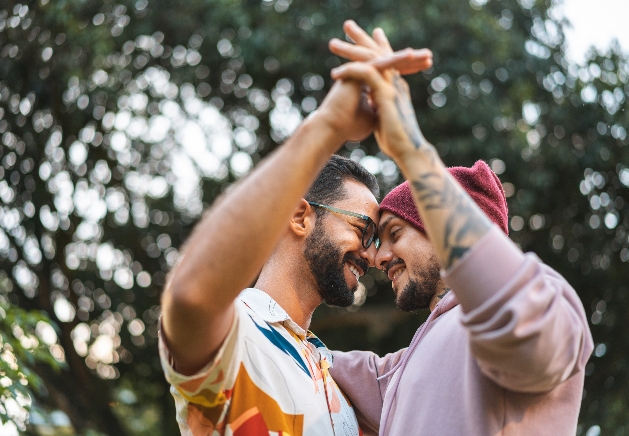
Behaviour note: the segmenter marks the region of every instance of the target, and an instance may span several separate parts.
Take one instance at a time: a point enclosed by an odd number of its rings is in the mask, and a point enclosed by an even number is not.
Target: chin
[[[352,295],[351,299],[347,298],[340,298],[336,297],[332,298],[324,298],[324,301],[327,305],[335,307],[343,307],[343,308],[351,306],[354,302],[354,296]]]
[[[347,307],[351,306],[354,302],[354,294],[358,287],[352,288],[348,286],[343,289],[342,288],[338,288],[331,290],[327,287],[327,291],[322,291],[320,288],[320,293],[325,303],[330,306],[341,307]]]
[[[429,309],[432,299],[436,293],[434,286],[426,286],[427,284],[417,280],[409,280],[404,287],[399,290],[396,294],[395,304],[397,308],[403,311],[413,313],[423,310]],[[400,284],[398,284],[398,288],[400,288]]]

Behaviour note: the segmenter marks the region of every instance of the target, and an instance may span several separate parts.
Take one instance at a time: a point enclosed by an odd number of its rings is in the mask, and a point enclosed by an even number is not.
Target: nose
[[[382,244],[377,251],[375,259],[375,266],[380,269],[385,270],[388,264],[393,258],[393,252],[389,249],[388,244]]]
[[[360,253],[361,258],[365,259],[368,263],[369,267],[373,267],[376,266],[375,261],[376,256],[377,252],[376,244],[372,243],[369,247],[370,248],[365,249],[364,247],[361,248]]]

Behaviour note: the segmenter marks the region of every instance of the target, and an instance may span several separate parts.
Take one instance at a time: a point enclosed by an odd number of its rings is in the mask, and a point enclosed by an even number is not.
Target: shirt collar
[[[437,312],[435,318],[450,310],[460,304],[454,293],[450,290],[444,297],[436,306],[434,310]]]
[[[255,313],[268,323],[281,323],[303,339],[306,335],[306,331],[294,322],[283,308],[272,298],[262,290],[254,288],[247,288],[240,293],[239,298]]]

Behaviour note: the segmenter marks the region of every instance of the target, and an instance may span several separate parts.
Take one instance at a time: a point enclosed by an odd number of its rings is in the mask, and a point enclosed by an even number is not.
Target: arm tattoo
[[[437,295],[437,299],[438,297],[440,301],[441,300],[447,295],[450,290],[449,288],[446,288],[444,292],[440,294]]]
[[[442,246],[436,248],[443,253],[443,267],[446,269],[463,256],[490,227],[490,223],[487,217],[467,194],[448,174],[437,167],[438,155],[435,149],[424,137],[418,125],[410,98],[408,86],[398,73],[393,77],[393,84],[396,90],[395,97],[395,105],[406,134],[417,150],[424,152],[429,158],[426,171],[416,179],[411,181],[416,199],[424,208],[426,212],[433,210],[441,210],[446,212],[444,217],[445,225]]]
[[[455,181],[441,172],[427,172],[411,182],[414,188],[417,201],[424,205],[425,211],[436,210],[446,210],[444,234],[442,246],[445,256],[443,268],[447,269],[457,260],[461,258],[487,230],[490,226],[488,219],[473,201]]]
[[[393,83],[396,90],[395,102],[398,113],[404,127],[405,132],[417,150],[418,149],[429,145],[427,141],[421,132],[415,116],[415,112],[409,97],[409,93],[408,86],[404,80],[397,74],[393,78]]]

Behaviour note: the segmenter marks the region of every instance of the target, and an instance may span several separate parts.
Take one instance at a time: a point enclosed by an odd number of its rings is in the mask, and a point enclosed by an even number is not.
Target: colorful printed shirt
[[[332,354],[315,335],[300,328],[274,300],[261,290],[249,288],[243,291],[235,303],[235,319],[228,335],[213,361],[195,375],[185,376],[176,372],[164,341],[160,338],[159,346],[162,365],[176,403],[177,419],[183,436],[193,435],[258,436],[357,436],[361,435],[353,409],[330,375],[328,370],[332,365]]]

